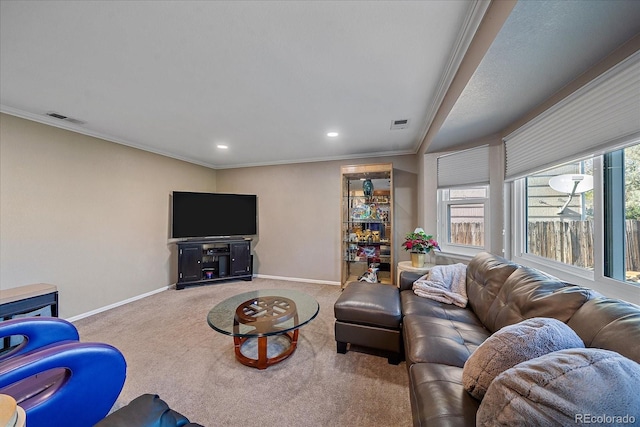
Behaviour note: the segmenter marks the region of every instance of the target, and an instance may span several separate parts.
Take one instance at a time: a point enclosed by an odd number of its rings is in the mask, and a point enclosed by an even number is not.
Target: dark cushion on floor
[[[93,427],[195,427],[199,426],[198,424],[190,423],[188,419],[179,413],[171,409],[159,396],[151,394],[144,394],[134,399],[127,405],[115,411],[99,422]]]
[[[334,313],[337,320],[344,322],[394,329],[399,329],[402,316],[400,305],[400,300],[399,291],[395,286],[381,284],[361,282],[355,282],[348,284],[334,305]]]

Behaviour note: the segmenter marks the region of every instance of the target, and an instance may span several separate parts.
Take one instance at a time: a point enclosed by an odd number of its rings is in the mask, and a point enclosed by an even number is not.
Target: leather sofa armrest
[[[422,276],[422,274],[413,272],[403,271],[400,274],[400,280],[399,287],[400,291],[407,290],[411,290],[414,282]]]

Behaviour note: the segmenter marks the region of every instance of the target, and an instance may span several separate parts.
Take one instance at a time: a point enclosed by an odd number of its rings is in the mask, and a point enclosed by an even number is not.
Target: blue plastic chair
[[[59,343],[63,341],[79,341],[79,336],[77,330],[74,325],[65,320],[53,317],[31,317],[29,318],[18,318],[0,322],[0,338],[8,338],[14,336],[23,336],[23,341],[11,349],[0,354],[0,362],[19,355],[53,344]]]
[[[69,322],[55,318],[31,317],[0,322],[0,338],[20,335],[25,338],[18,346],[0,355],[0,393],[12,396],[25,411],[28,427],[91,427],[106,416],[120,394],[126,378],[126,362],[120,351],[109,345],[101,343],[80,343],[76,328]]]

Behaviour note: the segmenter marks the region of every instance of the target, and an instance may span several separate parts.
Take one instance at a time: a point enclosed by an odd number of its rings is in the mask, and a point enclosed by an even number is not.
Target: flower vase
[[[412,252],[411,254],[411,258],[412,266],[416,268],[421,268],[424,266],[425,262],[426,254],[424,253],[418,253]]]
[[[426,264],[430,264],[435,265],[436,263],[436,255],[435,251],[431,250],[432,251],[427,252],[425,262]]]

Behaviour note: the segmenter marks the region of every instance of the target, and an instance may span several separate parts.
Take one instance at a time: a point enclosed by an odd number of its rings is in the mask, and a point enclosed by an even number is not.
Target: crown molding
[[[365,155],[360,154],[328,156],[287,160],[263,162],[231,164],[227,165],[216,164],[205,162],[185,156],[180,156],[161,150],[154,149],[147,146],[102,133],[93,131],[76,124],[57,119],[52,118],[48,116],[28,112],[4,105],[0,104],[0,112],[3,113],[43,124],[95,138],[167,157],[216,170],[221,169],[231,169],[249,167],[271,166],[291,164],[348,160],[378,157],[385,157],[407,155],[415,155],[415,150],[405,150],[372,152]]]
[[[452,83],[463,60],[485,15],[491,4],[491,0],[476,0],[470,8],[460,32],[444,72],[437,88],[436,95],[433,99],[428,109],[428,113],[423,127],[415,144],[414,154],[418,152],[435,118],[439,108],[443,101],[451,84]]]

